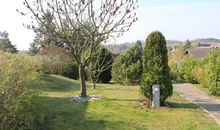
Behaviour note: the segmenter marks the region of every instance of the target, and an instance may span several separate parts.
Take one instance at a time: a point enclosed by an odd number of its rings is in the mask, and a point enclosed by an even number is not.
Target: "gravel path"
[[[215,119],[218,124],[220,125],[220,101],[213,98],[209,96],[208,95],[197,88],[194,87],[190,84],[175,84],[173,85],[175,90],[180,93],[180,95],[186,98],[186,99],[199,106],[211,116]]]

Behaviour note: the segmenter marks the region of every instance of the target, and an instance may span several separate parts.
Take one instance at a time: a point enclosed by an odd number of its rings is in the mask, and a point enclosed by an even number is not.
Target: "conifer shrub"
[[[140,82],[141,77],[143,69],[142,68],[142,56],[143,50],[142,45],[140,41],[137,41],[135,45],[132,47],[123,55],[118,56],[114,61],[113,66],[112,72],[113,80],[117,82],[118,83],[129,85],[132,84],[132,85],[137,84],[141,83]]]
[[[150,99],[152,99],[152,85],[157,84],[161,85],[160,86],[160,101],[162,105],[168,97],[172,95],[173,87],[171,82],[171,78],[169,69],[168,64],[168,59],[167,52],[166,41],[164,37],[161,32],[156,31],[151,33],[150,33],[146,40],[145,46],[144,47],[142,60],[143,62],[143,70],[140,89],[143,95]]]

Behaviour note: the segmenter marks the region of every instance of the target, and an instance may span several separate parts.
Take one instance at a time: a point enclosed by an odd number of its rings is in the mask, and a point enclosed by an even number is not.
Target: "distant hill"
[[[183,42],[184,41],[171,40],[167,40],[167,44],[170,45],[182,44]]]
[[[134,46],[135,43],[127,42],[119,44],[110,44],[105,46],[111,53],[115,54],[119,54],[124,53],[130,48],[133,46]],[[145,42],[141,41],[143,45],[143,43]]]
[[[119,54],[124,53],[131,47],[136,43],[126,42],[124,43],[118,44],[114,44],[106,45],[106,48],[114,54]],[[210,38],[207,38],[203,39],[199,39],[191,40],[190,42],[195,45],[200,44],[198,43],[203,44],[218,45],[220,45],[220,39]],[[174,46],[179,45],[184,43],[186,41],[171,40],[167,40],[167,46]],[[144,42],[142,39],[142,43],[144,46]]]
[[[220,39],[211,38],[207,38],[205,39],[197,39],[190,41],[193,43],[201,43],[210,44],[214,44],[219,43],[220,45]]]

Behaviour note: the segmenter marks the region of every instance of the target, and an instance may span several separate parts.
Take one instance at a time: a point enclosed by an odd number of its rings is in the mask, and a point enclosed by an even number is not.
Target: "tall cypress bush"
[[[142,94],[146,96],[148,98],[152,99],[152,85],[155,84],[160,84],[160,100],[161,104],[164,104],[165,100],[170,96],[172,95],[172,91],[173,89],[171,81],[171,78],[168,65],[168,58],[167,54],[166,41],[164,37],[161,32],[156,31],[151,33],[150,33],[146,40],[146,42],[144,48],[142,60],[143,62],[143,70],[141,82],[141,90]]]

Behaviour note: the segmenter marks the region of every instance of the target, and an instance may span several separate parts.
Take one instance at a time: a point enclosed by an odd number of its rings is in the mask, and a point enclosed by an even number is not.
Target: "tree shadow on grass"
[[[173,102],[169,101],[170,102],[166,102],[170,108],[177,108],[190,109],[198,109],[199,107],[197,105],[190,103],[177,102]]]
[[[123,101],[136,102],[140,102],[144,100],[140,99],[119,99],[115,98],[109,99],[109,98],[105,100],[116,101]]]
[[[35,97],[34,105],[36,105],[39,107],[39,111],[43,112],[45,116],[45,123],[41,126],[39,126],[38,130],[56,130],[75,129],[73,130],[82,129],[106,129],[105,122],[104,120],[93,120],[89,119],[86,115],[86,111],[89,103],[74,103],[69,101],[65,98],[50,97],[46,97],[38,96],[39,97]]]
[[[59,78],[55,76],[48,75],[44,75],[42,79],[41,87],[38,88],[38,90],[46,91],[51,92],[66,92],[71,90],[72,92],[72,90],[79,91],[80,89],[80,85],[77,83],[73,82],[63,79]]]

